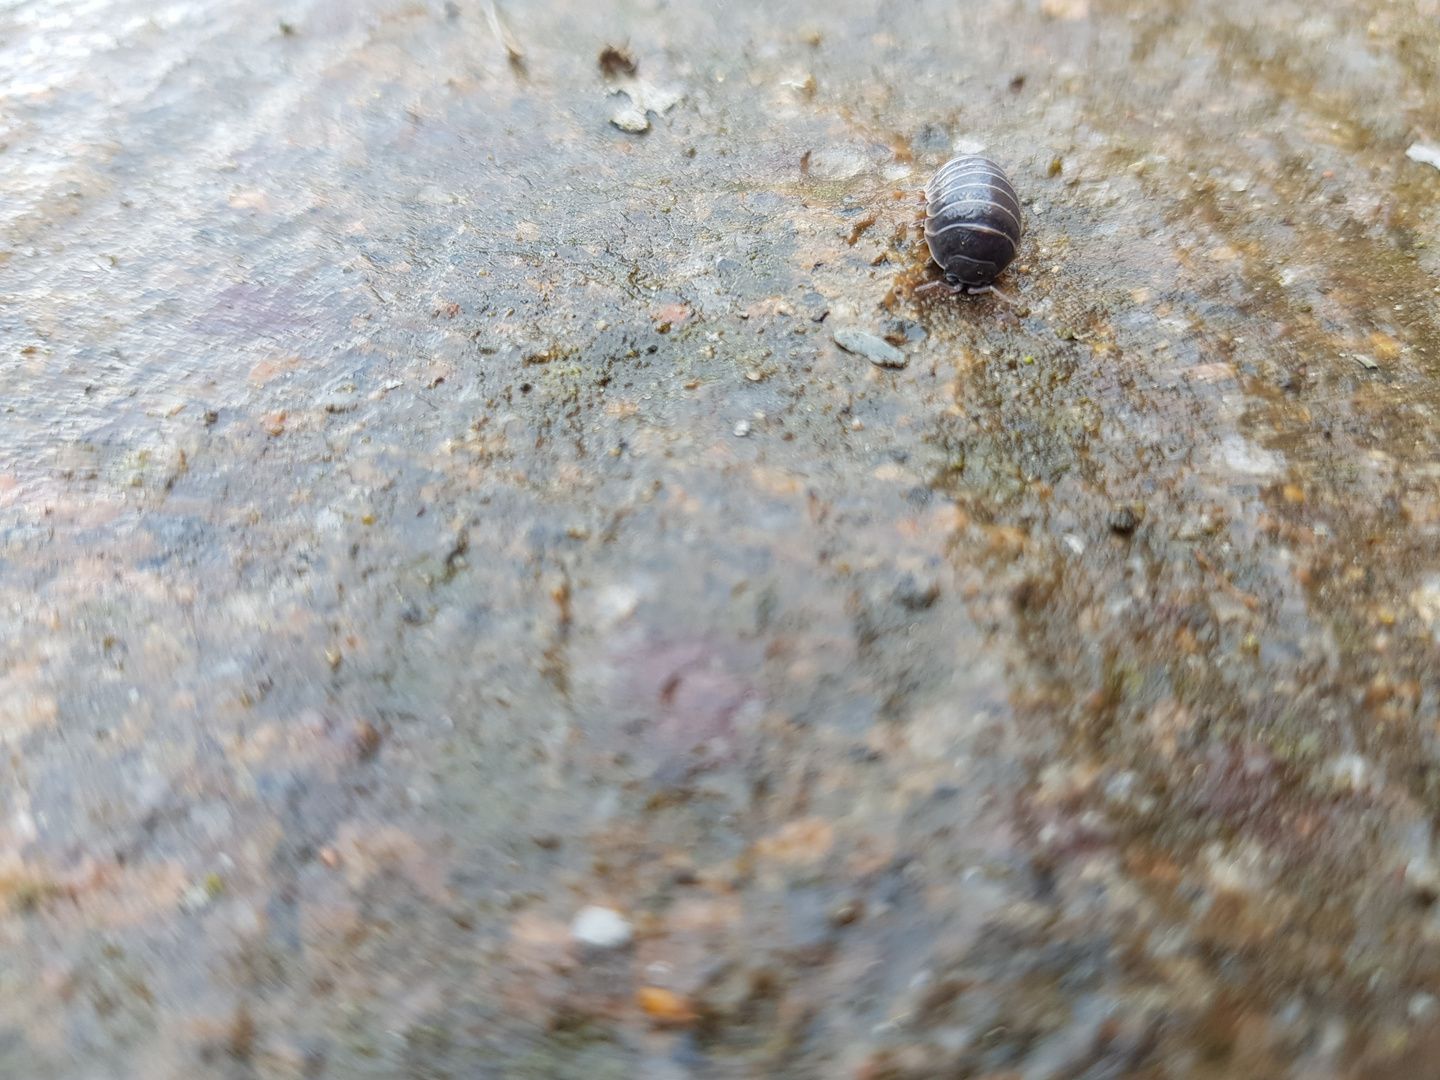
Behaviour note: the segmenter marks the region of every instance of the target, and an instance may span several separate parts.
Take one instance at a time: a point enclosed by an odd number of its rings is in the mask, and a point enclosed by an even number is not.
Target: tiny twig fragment
[[[504,24],[494,0],[486,0],[484,8],[488,24],[491,30],[503,45],[511,62],[516,64],[524,62],[525,51],[515,36]]]
[[[1217,568],[1202,551],[1197,550],[1194,554],[1196,562],[1201,568],[1214,576],[1223,591],[1252,611],[1258,610],[1260,603],[1259,599],[1254,596],[1243,591],[1233,584],[1226,575]]]

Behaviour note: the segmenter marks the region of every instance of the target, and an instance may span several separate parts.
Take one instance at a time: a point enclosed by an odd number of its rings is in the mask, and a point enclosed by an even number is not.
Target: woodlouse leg
[[[1014,305],[1016,301],[1010,296],[992,285],[969,289],[968,291],[969,295],[981,295],[990,294],[1007,304]]]
[[[944,289],[949,291],[951,295],[964,290],[943,280],[938,280],[916,287],[913,294],[917,295],[939,289]]]

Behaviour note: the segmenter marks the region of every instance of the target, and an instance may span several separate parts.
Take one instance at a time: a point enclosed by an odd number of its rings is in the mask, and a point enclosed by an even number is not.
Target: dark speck
[[[1111,531],[1117,535],[1126,536],[1133,534],[1143,520],[1144,512],[1143,507],[1126,505],[1112,508],[1107,517],[1107,524]]]
[[[619,75],[633,75],[636,71],[639,64],[626,46],[618,47],[607,45],[599,53],[599,65],[603,73],[608,77]]]
[[[528,383],[522,383],[519,390],[523,393],[529,393],[533,388],[532,384]]]
[[[923,341],[928,335],[923,326],[913,320],[900,318],[885,321],[882,325],[882,335],[889,344],[898,346],[908,343]]]
[[[361,720],[355,724],[353,731],[353,746],[360,761],[369,761],[377,755],[383,743],[383,737],[380,731],[367,721]]]
[[[848,898],[832,906],[829,912],[829,920],[832,926],[839,927],[851,925],[864,917],[865,911],[865,905],[862,898]]]
[[[906,609],[917,612],[931,607],[938,598],[940,591],[939,584],[933,580],[925,579],[918,579],[915,575],[906,573],[896,585],[892,594],[893,600]]]

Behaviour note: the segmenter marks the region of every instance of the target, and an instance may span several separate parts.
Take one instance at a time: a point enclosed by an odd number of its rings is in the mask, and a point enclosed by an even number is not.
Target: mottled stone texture
[[[19,1080],[471,1080],[1440,1077],[1440,684],[1439,172],[1405,151],[1440,136],[1440,13],[1433,0],[1087,0],[513,2],[17,0],[0,13],[0,964],[0,1075]],[[999,284],[1015,302],[927,293],[919,189],[956,152],[1001,163],[1024,201],[1027,236]],[[834,345],[843,329],[886,336],[908,363],[883,369]],[[633,939],[600,948],[572,931],[586,906],[617,912]],[[601,48],[628,46],[635,73],[601,71]],[[648,132],[623,132],[610,117],[648,102]]]

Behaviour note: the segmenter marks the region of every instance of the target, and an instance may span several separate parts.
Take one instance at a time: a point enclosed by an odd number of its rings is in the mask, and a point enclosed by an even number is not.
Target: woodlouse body
[[[927,212],[924,229],[931,257],[941,268],[949,285],[971,292],[989,291],[995,279],[1015,257],[1023,231],[1023,218],[1016,192],[1001,168],[987,158],[967,155],[950,159],[932,176],[925,189]]]

